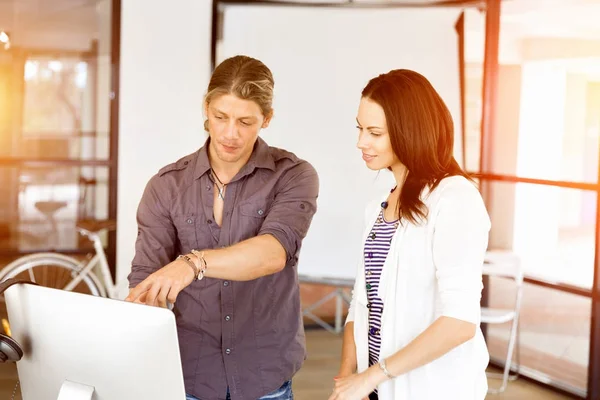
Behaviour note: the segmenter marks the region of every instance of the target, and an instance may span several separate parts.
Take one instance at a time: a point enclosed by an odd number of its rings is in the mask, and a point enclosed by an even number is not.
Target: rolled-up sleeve
[[[146,187],[138,208],[137,215],[138,232],[135,247],[135,255],[132,262],[132,270],[128,277],[130,288],[134,287],[152,273],[173,260],[177,241],[177,233],[161,195],[166,196],[162,189],[160,178],[157,174],[150,180]]]
[[[286,172],[281,185],[276,194],[270,209],[259,231],[259,235],[269,234],[275,237],[285,249],[288,262],[296,257],[302,242],[308,231],[313,217],[317,210],[317,199],[319,191],[319,180],[315,169],[307,162],[303,161]]]
[[[354,287],[353,288],[351,294],[351,298],[345,323],[346,324],[350,322],[354,322],[355,318],[356,308],[356,301],[355,292],[356,294],[358,289],[357,287],[359,279],[355,279]]]
[[[463,181],[445,188],[440,199],[433,235],[433,259],[436,270],[436,275],[441,302],[438,306],[438,314],[444,316],[451,317],[476,324],[480,324],[480,304],[482,287],[482,268],[487,247],[490,227],[490,220],[481,196],[475,187],[468,182]]]
[[[365,283],[363,279],[364,275],[364,253],[363,255],[364,244],[361,244],[357,250],[357,259],[356,276],[351,295],[351,299],[345,324],[355,321],[356,307],[356,298],[359,290],[359,286]],[[377,194],[375,196],[376,200],[372,200],[365,209],[364,218],[362,229],[363,231],[373,223],[372,218],[373,216],[371,210],[375,209],[379,209],[379,205],[383,195]]]

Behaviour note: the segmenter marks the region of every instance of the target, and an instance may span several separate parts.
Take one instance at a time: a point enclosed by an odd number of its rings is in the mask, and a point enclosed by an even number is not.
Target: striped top
[[[364,249],[365,273],[368,305],[369,311],[369,365],[373,365],[379,362],[379,356],[381,341],[380,334],[383,303],[381,299],[376,296],[380,283],[380,279],[384,263],[389,252],[393,236],[398,226],[398,221],[389,222],[385,221],[384,214],[383,207],[366,241]]]

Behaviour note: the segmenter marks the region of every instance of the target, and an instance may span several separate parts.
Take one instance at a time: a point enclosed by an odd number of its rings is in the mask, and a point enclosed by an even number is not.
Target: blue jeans
[[[292,385],[291,381],[286,381],[281,387],[270,393],[257,400],[293,400]],[[188,394],[186,396],[186,400],[201,400],[197,398]],[[230,400],[230,394],[228,388],[226,399]]]

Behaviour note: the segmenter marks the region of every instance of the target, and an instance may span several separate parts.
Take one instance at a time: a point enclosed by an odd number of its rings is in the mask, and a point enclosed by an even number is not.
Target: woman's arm
[[[357,363],[356,348],[354,338],[354,321],[350,321],[345,324],[342,348],[341,364],[336,378],[344,377],[355,373],[357,367]]]
[[[479,193],[473,185],[466,181],[458,181],[443,189],[435,221],[432,245],[432,254],[436,272],[437,289],[440,301],[438,308],[439,317],[407,346],[388,358],[388,370],[392,375],[397,376],[431,362],[444,355],[456,347],[473,338],[480,320],[480,303],[482,286],[482,267],[487,247],[490,224],[486,209]]]
[[[355,373],[357,368],[357,362],[356,345],[354,337],[354,321],[356,309],[356,297],[359,292],[359,284],[363,266],[360,262],[355,280],[345,325],[343,338],[342,349],[341,362],[338,374],[336,379],[350,375]]]
[[[394,376],[400,376],[412,370],[427,364],[435,360],[474,337],[476,329],[475,325],[469,322],[459,320],[454,318],[441,316],[424,331],[405,347],[385,360],[387,369],[390,374]],[[374,381],[376,386],[389,378],[382,371],[379,365],[373,365],[367,373]]]
[[[443,316],[439,318],[422,333],[406,346],[385,360],[387,371],[394,376],[399,376],[433,361],[447,353],[456,347],[469,340],[475,335],[475,324]],[[377,363],[362,373],[349,375],[341,375],[342,379],[337,379],[334,392],[329,400],[361,399],[366,397],[379,385],[389,379]],[[344,337],[344,346],[346,346],[346,331]],[[344,368],[344,359],[340,371]],[[343,358],[345,350],[343,347]],[[356,357],[354,352],[354,362]]]
[[[440,316],[426,329],[410,343],[385,360],[388,373],[393,376],[401,375],[433,361],[474,337],[480,318],[480,303],[482,284],[482,267],[487,246],[490,226],[488,215],[480,195],[476,188],[467,182],[458,182],[444,189],[436,217],[433,236],[432,253],[436,271],[435,275],[440,303],[437,311]],[[389,378],[379,365],[374,365],[361,374],[356,374],[336,382],[336,389],[330,399],[359,399],[367,395],[378,385]]]

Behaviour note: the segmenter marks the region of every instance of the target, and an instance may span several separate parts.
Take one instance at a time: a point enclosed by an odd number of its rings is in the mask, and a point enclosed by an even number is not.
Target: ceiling
[[[111,18],[103,10],[110,6],[110,0],[0,0],[0,29],[9,32],[13,46],[39,48],[63,48],[69,50],[88,50],[92,40],[99,37],[101,24],[101,19]]]
[[[0,0],[0,29],[10,32],[13,46],[78,49],[83,50],[88,49],[91,41],[110,31],[110,0]],[[600,40],[600,0],[504,0],[502,6],[502,36],[506,42],[525,38],[546,37],[564,37]],[[473,35],[483,35],[484,27],[484,17],[467,19],[467,31]],[[431,3],[433,0],[382,0],[386,2],[412,2]],[[294,0],[309,3],[317,3],[321,0]],[[353,0],[372,4],[374,0]],[[328,2],[341,2],[347,0],[322,0]]]
[[[508,0],[503,3],[502,10],[502,27],[505,31],[510,30],[527,37],[567,37],[591,39],[600,39],[600,0]]]

